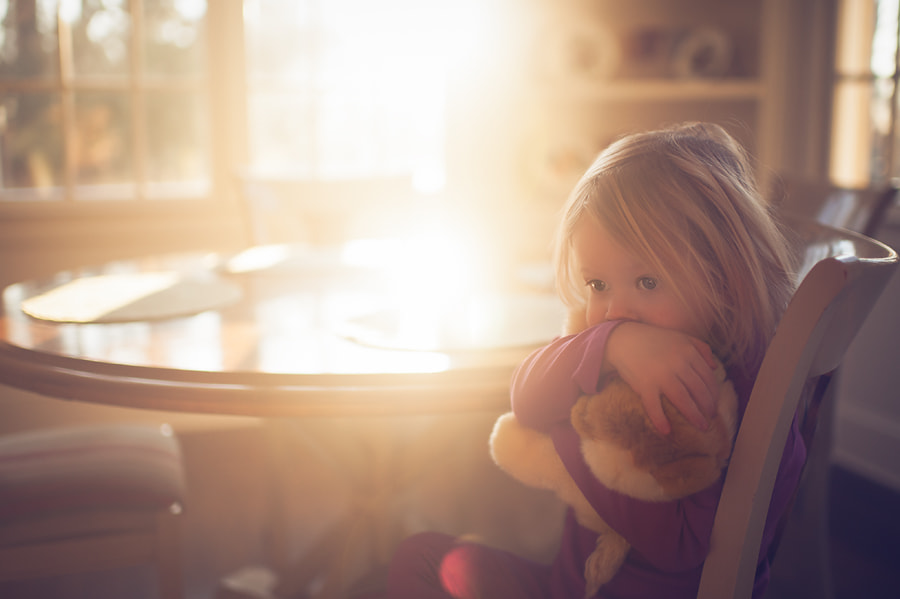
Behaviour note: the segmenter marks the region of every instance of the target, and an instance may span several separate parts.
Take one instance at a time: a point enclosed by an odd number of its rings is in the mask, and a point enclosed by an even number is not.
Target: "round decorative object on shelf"
[[[545,43],[540,45],[544,73],[554,79],[571,82],[586,82],[607,79],[616,74],[622,57],[622,51],[620,42],[615,34],[602,24],[594,21],[572,19],[548,28]]]
[[[732,65],[733,51],[733,45],[731,39],[721,30],[710,28],[699,28],[687,31],[683,37],[675,43],[671,59],[671,67],[674,75],[687,78],[718,77],[727,75]]]

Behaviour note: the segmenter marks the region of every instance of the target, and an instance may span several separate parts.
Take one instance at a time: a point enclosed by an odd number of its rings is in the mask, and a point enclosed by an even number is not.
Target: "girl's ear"
[[[579,305],[571,307],[568,310],[564,324],[563,334],[566,335],[574,334],[584,330],[587,328],[586,312],[586,305],[580,304]]]

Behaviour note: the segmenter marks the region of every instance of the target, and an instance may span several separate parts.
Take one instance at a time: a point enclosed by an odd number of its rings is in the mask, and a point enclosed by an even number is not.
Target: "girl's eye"
[[[641,277],[638,281],[638,286],[645,290],[654,290],[657,286],[657,280],[651,277]]]
[[[590,287],[594,291],[604,291],[608,288],[605,282],[601,280],[591,280],[587,282],[587,286]]]

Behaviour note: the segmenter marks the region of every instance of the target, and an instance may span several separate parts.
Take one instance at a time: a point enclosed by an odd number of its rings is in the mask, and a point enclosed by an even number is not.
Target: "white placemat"
[[[59,322],[86,323],[107,323],[155,320],[190,315],[204,311],[223,307],[236,301],[241,297],[241,289],[234,284],[218,278],[187,278],[172,272],[113,274],[78,278],[22,302],[22,311],[37,319]]]

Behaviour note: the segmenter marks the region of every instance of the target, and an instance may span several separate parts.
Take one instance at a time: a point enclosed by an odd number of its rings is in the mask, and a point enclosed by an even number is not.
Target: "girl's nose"
[[[634,320],[634,312],[632,308],[632,303],[627,300],[622,294],[613,294],[607,305],[606,320]]]

